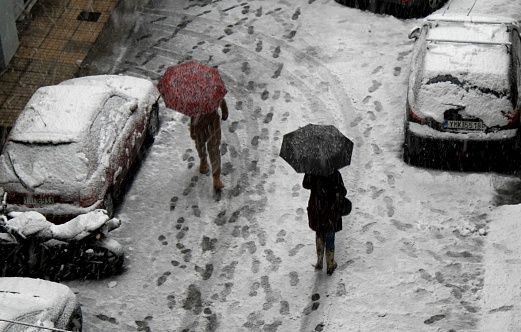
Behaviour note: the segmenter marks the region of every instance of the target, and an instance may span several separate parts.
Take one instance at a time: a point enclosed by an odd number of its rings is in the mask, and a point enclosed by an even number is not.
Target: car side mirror
[[[415,40],[419,38],[420,34],[420,27],[416,27],[412,29],[408,35],[408,38],[411,39],[415,39]]]

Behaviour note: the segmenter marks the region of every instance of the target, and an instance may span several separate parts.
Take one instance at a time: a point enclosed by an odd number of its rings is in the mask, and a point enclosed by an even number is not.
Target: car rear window
[[[7,153],[15,171],[18,176],[23,182],[32,187],[37,187],[45,183],[75,183],[85,181],[88,171],[89,165],[91,162],[83,152],[82,148],[78,143],[56,144],[29,144],[25,143],[9,142],[5,151]]]
[[[508,46],[500,45],[435,43],[431,42],[428,46],[425,56],[424,69],[421,84],[416,96],[416,107],[424,116],[432,118],[439,122],[444,121],[444,113],[449,110],[458,110],[462,115],[481,119],[488,127],[508,125],[506,114],[513,109],[512,95],[510,78],[511,59]]]

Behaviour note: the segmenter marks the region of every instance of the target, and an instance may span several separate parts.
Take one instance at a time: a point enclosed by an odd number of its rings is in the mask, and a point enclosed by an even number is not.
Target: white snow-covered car
[[[82,313],[80,305],[75,295],[70,288],[65,285],[40,279],[12,277],[0,277],[0,322],[0,332],[21,331],[44,331],[36,327],[37,326],[78,332],[82,331]]]
[[[520,144],[520,129],[519,114],[521,102],[519,95],[521,84],[521,41],[518,23],[510,18],[456,15],[432,15],[425,20],[422,26],[412,30],[409,37],[415,39],[411,62],[405,114],[404,143],[404,159],[407,163],[420,166],[463,169],[477,166],[473,169],[489,170],[495,167],[517,167]]]
[[[159,128],[158,105],[159,91],[150,80],[128,76],[114,75],[101,75],[77,78],[65,81],[57,85],[42,87],[36,91],[20,114],[8,136],[0,156],[0,185],[7,193],[8,211],[36,211],[46,216],[49,221],[65,220],[96,209],[105,209],[111,218],[114,213],[114,201],[121,193],[132,167],[139,158],[142,147],[152,142]]]

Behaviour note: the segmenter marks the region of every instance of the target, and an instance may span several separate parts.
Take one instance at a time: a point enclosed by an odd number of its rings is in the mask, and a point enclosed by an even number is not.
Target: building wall
[[[8,63],[14,55],[18,47],[19,43],[18,35],[16,25],[16,18],[14,10],[14,0],[0,0],[0,69],[7,67]]]

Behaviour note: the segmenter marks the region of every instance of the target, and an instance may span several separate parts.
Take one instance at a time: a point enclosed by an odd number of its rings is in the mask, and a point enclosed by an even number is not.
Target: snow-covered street
[[[85,74],[121,73],[158,80],[167,66],[192,59],[217,67],[226,83],[230,117],[223,124],[222,154],[224,191],[217,195],[211,187],[211,177],[199,174],[197,153],[188,131],[188,117],[160,105],[161,129],[117,213],[122,226],[110,234],[126,248],[126,270],[121,275],[98,281],[67,281],[82,305],[85,331],[394,331],[519,331],[520,293],[518,276],[520,246],[516,241],[521,182],[518,177],[493,173],[458,173],[411,167],[402,161],[403,123],[411,41],[406,36],[421,20],[402,20],[342,6],[332,0],[296,2],[268,0],[246,1],[153,1],[133,12],[114,12],[113,22],[135,22],[126,38],[113,41],[112,50],[90,57]],[[355,143],[351,165],[341,170],[354,211],[343,219],[344,229],[336,235],[335,257],[340,267],[329,277],[324,270],[315,272],[315,234],[308,227],[306,208],[309,192],[302,188],[303,174],[298,174],[278,156],[283,135],[309,123],[334,125]],[[510,0],[453,0],[438,11],[488,13],[521,19],[521,2]]]

